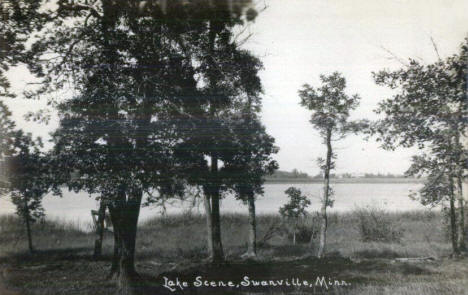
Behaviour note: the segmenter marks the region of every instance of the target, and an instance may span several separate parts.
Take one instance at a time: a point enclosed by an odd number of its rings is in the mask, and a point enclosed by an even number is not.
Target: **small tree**
[[[296,231],[298,223],[300,217],[307,215],[305,210],[311,203],[307,196],[302,195],[302,193],[300,189],[293,187],[289,187],[285,192],[288,196],[289,202],[280,208],[279,211],[280,215],[288,221],[292,225],[293,239],[293,244],[296,245]]]
[[[344,93],[346,82],[344,77],[339,72],[335,72],[329,76],[321,75],[322,87],[315,89],[306,83],[299,92],[301,100],[300,104],[308,109],[312,111],[311,124],[317,128],[326,146],[326,159],[319,158],[318,162],[323,172],[324,178],[324,189],[321,212],[322,220],[320,231],[320,243],[316,257],[321,257],[324,253],[326,241],[327,221],[327,207],[332,206],[333,202],[332,198],[333,192],[330,186],[330,171],[335,168],[335,164],[334,160],[336,156],[332,149],[332,143],[333,137],[340,139],[350,132],[355,132],[361,128],[361,124],[349,121],[350,111],[354,109],[358,106],[360,98],[357,94],[350,96]]]
[[[25,134],[21,131],[16,131],[14,138],[14,149],[12,154],[8,160],[8,168],[9,190],[13,204],[16,206],[16,212],[23,220],[25,224],[27,234],[29,251],[32,253],[34,250],[32,239],[31,226],[37,219],[44,217],[44,210],[42,206],[42,198],[50,190],[49,171],[48,164],[46,158],[39,149],[42,145],[40,139],[33,140],[30,134]]]
[[[11,119],[11,114],[6,106],[0,100],[0,159],[2,163],[2,171],[0,189],[0,195],[9,194],[13,203],[16,207],[16,213],[23,219],[26,229],[29,250],[32,254],[34,250],[32,239],[31,224],[44,216],[44,211],[41,203],[43,197],[49,190],[50,179],[46,158],[39,148],[43,146],[39,137],[35,141],[30,134],[26,134],[21,130],[16,130],[14,122]]]

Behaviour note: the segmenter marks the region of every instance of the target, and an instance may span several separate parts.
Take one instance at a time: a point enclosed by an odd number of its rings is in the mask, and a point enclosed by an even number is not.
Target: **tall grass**
[[[357,215],[360,232],[360,237],[363,242],[378,242],[399,243],[403,237],[404,229],[401,224],[395,222],[390,214],[381,209],[375,208],[360,208],[355,211],[356,216]]]
[[[84,225],[78,221],[68,220],[56,218],[46,218],[33,223],[31,227],[33,243],[34,247],[38,250],[44,250],[60,248],[71,248],[88,247],[92,241],[93,235],[83,230]],[[22,219],[14,215],[0,215],[0,234],[2,238],[0,240],[0,255],[4,255],[8,253],[26,251],[27,247],[27,243],[25,226]]]
[[[415,211],[396,213],[386,213],[381,216],[383,212],[361,211],[355,211],[344,213],[333,213],[329,215],[328,241],[327,247],[328,253],[342,256],[360,258],[385,257],[390,258],[394,257],[443,256],[450,254],[450,246],[444,232],[443,217],[440,212],[426,211]],[[141,254],[145,256],[150,252],[153,257],[168,259],[202,257],[206,256],[206,240],[205,217],[199,214],[189,215],[180,214],[163,217],[156,217],[147,221],[140,226],[137,243]],[[319,221],[315,212],[301,219],[298,234],[299,246],[292,247],[290,230],[279,215],[257,215],[257,237],[260,242],[259,254],[267,257],[278,255],[300,255],[308,252],[310,238],[314,238],[318,230]],[[234,256],[244,252],[247,244],[247,233],[248,225],[247,216],[242,214],[224,214],[222,218],[222,240],[227,256]],[[376,238],[363,239],[362,226],[369,226],[376,227]],[[370,219],[362,214],[374,214],[378,225],[372,225]],[[275,253],[279,248],[281,253]]]
[[[329,224],[327,238],[327,252],[331,255],[337,255],[354,258],[391,257],[445,256],[450,254],[450,246],[446,238],[443,213],[434,211],[416,211],[396,213],[385,213],[383,220],[381,212],[370,212],[355,211],[344,213],[333,213],[329,215]],[[137,239],[137,255],[141,258],[150,257],[157,260],[202,259],[207,256],[206,239],[205,216],[201,214],[180,214],[152,218],[142,223],[139,227]],[[257,235],[259,243],[259,256],[267,258],[273,256],[301,255],[311,251],[309,242],[316,234],[320,223],[313,212],[301,220],[298,235],[300,244],[293,248],[289,230],[279,215],[257,215]],[[32,228],[34,245],[38,249],[50,249],[59,247],[87,247],[91,252],[95,235],[84,230],[84,225],[77,222],[54,219],[46,219],[34,224]],[[227,256],[231,257],[243,254],[247,246],[248,220],[245,214],[223,214],[222,219],[222,240]],[[4,252],[26,251],[25,227],[20,219],[13,215],[0,216],[0,249]],[[111,254],[113,246],[113,235],[107,231],[104,242],[104,253]],[[371,227],[364,232],[368,237],[363,239],[363,227]],[[390,239],[380,237],[390,234]],[[398,232],[398,239],[395,239],[395,232]]]

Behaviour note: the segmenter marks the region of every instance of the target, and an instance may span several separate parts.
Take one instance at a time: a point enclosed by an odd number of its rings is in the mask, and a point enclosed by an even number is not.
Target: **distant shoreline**
[[[423,183],[425,179],[423,178],[405,178],[401,177],[389,178],[384,177],[380,178],[376,177],[377,178],[334,178],[330,179],[331,183],[396,183]],[[294,178],[284,178],[280,179],[267,179],[265,183],[268,184],[277,184],[292,183],[290,184],[299,183],[322,183],[324,180],[320,179]]]

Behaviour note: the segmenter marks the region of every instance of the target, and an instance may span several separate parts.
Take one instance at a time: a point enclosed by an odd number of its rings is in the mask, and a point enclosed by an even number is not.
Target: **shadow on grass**
[[[389,249],[377,250],[371,249],[368,249],[364,250],[355,252],[355,256],[359,258],[384,258],[391,259],[400,257],[401,255],[396,252]]]
[[[92,249],[88,247],[77,247],[75,248],[72,247],[68,248],[47,249],[43,250],[35,250],[32,254],[26,251],[24,252],[12,253],[4,257],[0,258],[0,263],[23,264],[35,264],[43,262],[45,263],[58,262],[65,260],[67,261],[86,260],[93,261],[95,260],[92,255]]]
[[[404,263],[392,263],[386,259],[372,259],[355,262],[347,258],[336,256],[319,259],[314,257],[284,259],[279,256],[266,261],[234,260],[221,264],[192,263],[179,266],[169,272],[166,262],[155,268],[139,267],[140,277],[136,285],[136,294],[201,294],[205,295],[236,294],[321,294],[341,289],[346,294],[348,289],[358,286],[375,283],[372,274],[380,272],[389,272],[407,275],[417,275],[431,273],[421,266]],[[92,256],[92,248],[82,247],[38,251],[34,254],[22,253],[10,256],[9,261],[13,267],[10,281],[12,285],[23,289],[28,293],[32,290],[38,294],[70,294],[70,286],[76,285],[76,292],[71,294],[99,294],[114,294],[116,289],[115,283],[104,279],[107,273],[111,256],[104,256],[100,261],[95,261]],[[174,292],[163,286],[167,280],[183,282],[187,282],[187,286],[170,286]],[[280,247],[274,251],[282,252],[284,248]],[[307,281],[308,285],[303,284]]]

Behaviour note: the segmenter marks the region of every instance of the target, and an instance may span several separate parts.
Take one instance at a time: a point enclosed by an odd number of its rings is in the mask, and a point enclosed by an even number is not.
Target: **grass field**
[[[382,211],[362,210],[343,214],[332,214],[329,219],[327,258],[318,259],[307,256],[311,251],[308,241],[312,235],[313,240],[317,225],[316,218],[312,215],[302,220],[298,235],[299,244],[291,245],[290,232],[279,216],[258,216],[258,238],[260,242],[257,261],[245,261],[240,257],[246,251],[247,235],[247,217],[242,215],[224,215],[222,219],[223,243],[228,263],[221,265],[209,265],[204,262],[206,255],[205,218],[199,215],[181,215],[149,220],[140,226],[137,241],[137,268],[145,283],[142,287],[141,294],[288,294],[440,294],[468,294],[468,258],[450,258],[451,249],[446,233],[446,224],[441,212],[417,211],[398,213],[386,213]],[[79,224],[60,221],[46,221],[33,226],[33,236],[36,254],[28,255],[23,226],[15,216],[1,216],[0,221],[0,267],[2,271],[3,285],[16,294],[114,294],[116,284],[105,279],[109,269],[113,242],[112,235],[107,233],[104,243],[104,257],[97,262],[92,259],[93,234],[81,231]],[[241,287],[189,287],[172,292],[161,286],[165,278],[186,281],[193,285],[197,276],[216,283],[232,280]],[[257,281],[283,280],[311,282],[309,286],[252,286],[253,282],[249,280],[249,287],[241,284],[245,276]],[[398,258],[424,257],[429,259],[421,261],[399,261]]]

